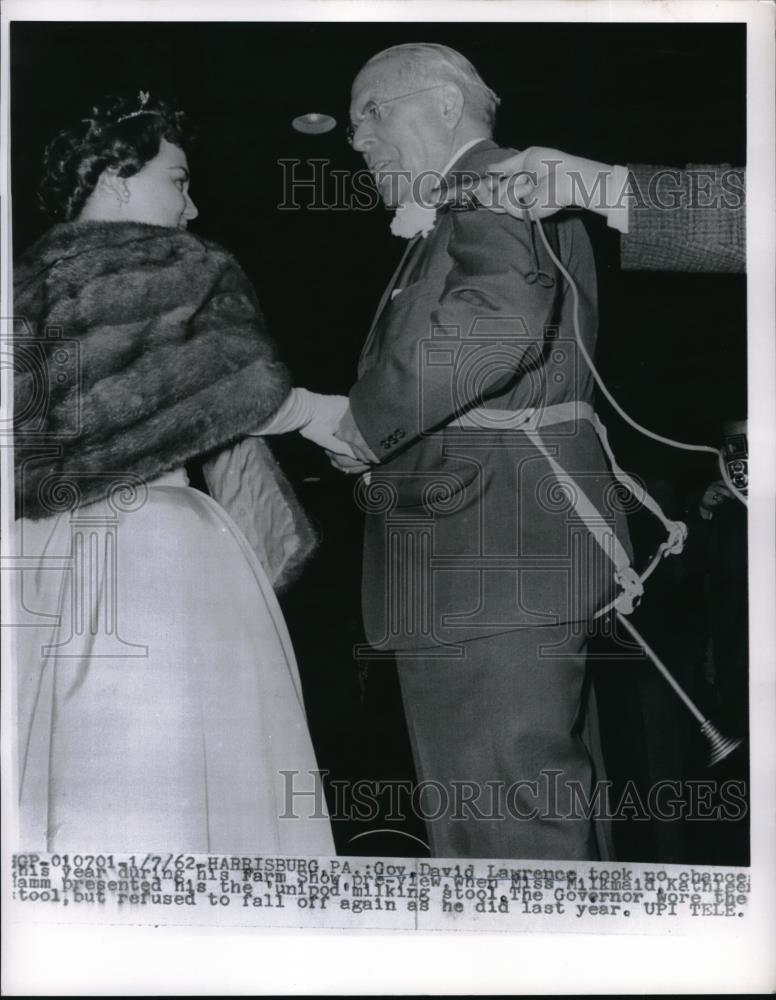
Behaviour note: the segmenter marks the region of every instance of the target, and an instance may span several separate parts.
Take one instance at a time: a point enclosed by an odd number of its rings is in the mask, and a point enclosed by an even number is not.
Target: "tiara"
[[[146,109],[145,105],[148,103],[150,96],[150,92],[140,90],[138,96],[140,107],[133,112],[121,116],[116,119],[114,125],[142,114],[158,114],[158,112]]]

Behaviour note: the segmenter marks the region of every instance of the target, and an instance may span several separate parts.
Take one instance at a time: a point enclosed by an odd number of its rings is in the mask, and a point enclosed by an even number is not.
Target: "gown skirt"
[[[15,529],[17,564],[15,651],[18,716],[19,846],[22,851],[150,851],[331,855],[335,853],[323,791],[308,730],[295,655],[269,579],[240,530],[222,508],[206,494],[184,485],[158,485],[159,479],[145,491],[144,503],[123,505],[105,500],[39,521],[18,520]]]

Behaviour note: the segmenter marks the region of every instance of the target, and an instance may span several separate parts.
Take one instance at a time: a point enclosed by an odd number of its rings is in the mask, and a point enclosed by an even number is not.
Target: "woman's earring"
[[[105,195],[116,202],[120,207],[129,201],[130,193],[124,178],[119,177],[114,169],[110,168],[104,171],[99,180],[99,185]]]

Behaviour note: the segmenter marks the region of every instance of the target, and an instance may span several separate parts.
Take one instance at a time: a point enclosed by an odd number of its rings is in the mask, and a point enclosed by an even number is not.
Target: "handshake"
[[[341,471],[351,474],[358,474],[366,471],[378,461],[361,434],[350,411],[348,396],[316,394],[304,388],[294,388],[274,416],[254,433],[262,436],[298,430],[301,435],[324,449],[332,465]]]

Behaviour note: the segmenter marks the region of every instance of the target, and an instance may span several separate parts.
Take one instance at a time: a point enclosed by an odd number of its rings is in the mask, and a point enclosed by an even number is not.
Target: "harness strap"
[[[596,613],[596,619],[613,608],[623,614],[630,614],[638,604],[644,591],[643,584],[664,556],[681,553],[687,534],[685,523],[668,519],[655,499],[627,473],[621,468],[614,457],[605,427],[588,402],[571,401],[542,408],[529,408],[519,411],[509,411],[485,408],[475,408],[457,418],[453,425],[463,428],[498,430],[514,429],[523,431],[531,442],[547,461],[555,477],[566,492],[575,511],[615,567],[615,577],[623,592],[618,597]],[[584,419],[592,424],[610,464],[614,477],[631,492],[638,501],[660,520],[669,535],[643,574],[639,575],[631,565],[627,552],[613,530],[580,486],[547,449],[538,433],[540,429],[563,423]]]

